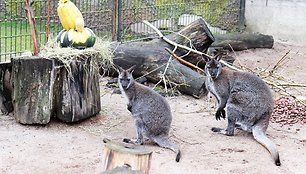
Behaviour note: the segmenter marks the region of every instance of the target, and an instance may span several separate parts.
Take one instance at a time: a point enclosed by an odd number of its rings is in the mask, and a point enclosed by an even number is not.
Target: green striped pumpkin
[[[57,41],[60,45],[62,47],[73,47],[79,49],[84,49],[90,47],[91,47],[95,44],[96,40],[96,36],[92,30],[88,28],[84,28],[83,32],[79,32],[76,30],[75,29],[65,30],[60,31],[58,35],[57,36]]]

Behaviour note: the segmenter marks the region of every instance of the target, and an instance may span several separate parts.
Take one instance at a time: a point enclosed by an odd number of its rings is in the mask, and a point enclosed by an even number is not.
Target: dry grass
[[[100,38],[97,38],[95,45],[93,47],[80,50],[78,49],[67,47],[69,48],[61,48],[57,42],[56,44],[56,40],[55,38],[51,38],[47,43],[43,49],[41,51],[39,55],[46,58],[55,59],[61,62],[62,66],[66,68],[68,72],[71,72],[71,63],[80,61],[85,60],[91,57],[93,64],[91,65],[98,69],[102,68],[105,72],[109,70],[109,69],[113,67],[113,53],[111,47],[111,42]]]

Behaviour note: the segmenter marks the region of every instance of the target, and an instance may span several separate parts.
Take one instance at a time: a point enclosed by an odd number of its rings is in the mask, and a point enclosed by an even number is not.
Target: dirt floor
[[[174,115],[170,134],[173,141],[181,146],[182,156],[180,163],[175,162],[175,154],[171,151],[152,145],[146,145],[147,148],[153,151],[150,174],[180,174],[233,173],[237,174],[252,173],[271,173],[291,174],[306,173],[306,124],[283,125],[278,123],[271,123],[267,132],[268,136],[277,144],[280,154],[282,166],[278,168],[274,165],[269,153],[253,139],[251,135],[237,130],[234,137],[229,137],[213,133],[210,129],[214,126],[219,127],[226,127],[226,120],[216,121],[214,116],[215,108],[215,99],[208,97],[197,99],[189,96],[167,97]],[[101,173],[102,163],[103,138],[108,138],[119,142],[125,137],[134,138],[136,135],[132,118],[126,108],[126,100],[118,94],[112,94],[113,89],[105,87],[106,78],[101,79],[101,89],[102,109],[101,114],[76,124],[67,124],[54,120],[45,126],[27,126],[16,123],[12,115],[0,115],[0,173],[24,174],[57,173]],[[284,55],[290,50],[286,64],[277,71],[297,83],[306,83],[306,49],[301,46],[297,46],[276,42],[273,49],[254,49],[235,53],[242,64],[253,69],[258,67],[263,68],[271,67]],[[305,95],[306,89],[301,87],[299,92]],[[275,98],[281,96],[275,92]]]

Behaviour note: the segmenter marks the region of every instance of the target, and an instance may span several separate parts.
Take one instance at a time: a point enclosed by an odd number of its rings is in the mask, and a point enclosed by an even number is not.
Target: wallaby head
[[[129,89],[130,86],[134,83],[134,79],[132,75],[133,72],[135,68],[135,65],[126,70],[122,68],[119,65],[117,70],[119,74],[118,78],[118,82],[120,86],[121,87],[125,90]]]
[[[221,55],[218,55],[213,58],[206,58],[205,72],[207,76],[208,76],[214,79],[218,78],[221,73],[222,70],[222,66],[220,62],[219,62],[221,58]]]

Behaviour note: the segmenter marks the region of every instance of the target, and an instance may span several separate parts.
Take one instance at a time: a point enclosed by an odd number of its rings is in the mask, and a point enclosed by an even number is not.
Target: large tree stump
[[[54,62],[52,59],[48,59],[40,57],[21,57],[12,59],[13,69],[13,82],[14,86],[13,93],[14,116],[17,122],[24,124],[47,124],[50,120],[52,113],[53,84],[54,80]]]
[[[121,144],[112,142],[108,139],[104,139],[105,145],[102,156],[103,158],[103,169],[101,170],[105,171],[113,169],[117,167],[128,166],[132,169],[131,170],[144,172],[142,173],[147,174],[149,173],[151,159],[152,151],[147,150],[140,146],[137,146],[129,144]]]
[[[56,57],[43,58],[39,57],[25,57],[15,58],[12,60],[13,68],[13,78],[14,90],[13,94],[14,116],[17,121],[23,124],[47,124],[52,116],[56,117],[65,122],[76,122],[93,116],[100,112],[101,108],[99,83],[98,76],[98,69],[95,64],[94,55],[100,53],[91,53],[90,56],[85,53],[76,56],[76,60],[69,57],[66,58],[71,62],[69,64],[65,64]]]
[[[172,50],[174,46],[167,43],[161,39],[154,39],[147,42],[140,42],[124,43],[117,45],[116,44],[114,63],[124,68],[128,68],[135,64],[136,66],[134,73],[135,76],[140,76],[146,74],[146,77],[151,81],[155,83],[161,79],[161,75],[165,72],[166,65],[171,55],[164,48],[168,48]],[[174,59],[170,63],[165,75],[170,79],[170,85],[176,85],[179,90],[184,93],[198,97],[207,91],[201,86],[204,84],[205,76],[183,65]],[[211,33],[203,20],[204,19],[198,19],[178,32],[184,35],[184,36],[177,34],[171,34],[166,37],[179,44],[189,46],[191,42],[194,49],[204,52],[206,52],[208,48],[214,39]],[[194,54],[189,54],[185,59],[195,64],[203,59],[201,56]],[[183,55],[188,51],[178,48],[175,53],[178,55]]]
[[[79,55],[79,57],[73,61],[68,65],[63,66],[63,63],[57,61],[57,65],[62,67],[57,71],[56,76],[55,87],[55,98],[54,103],[55,113],[56,117],[63,121],[68,122],[76,122],[95,115],[100,112],[101,108],[100,96],[99,79],[98,75],[99,75],[97,67],[95,67],[95,60],[90,57]],[[66,69],[65,66],[70,66]]]

